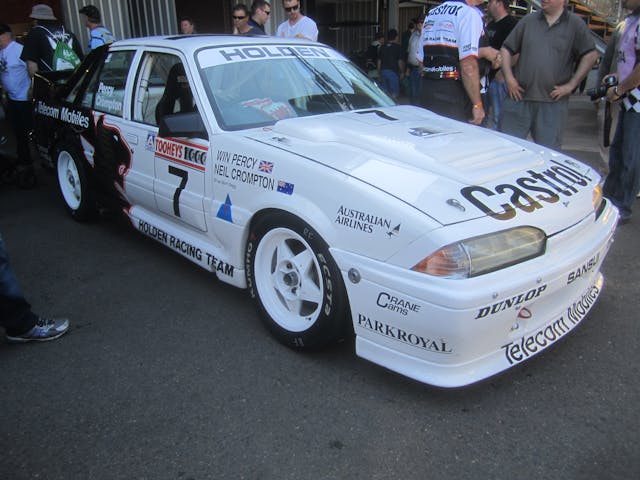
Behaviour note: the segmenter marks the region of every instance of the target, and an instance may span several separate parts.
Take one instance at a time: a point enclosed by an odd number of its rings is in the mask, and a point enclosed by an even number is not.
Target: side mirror
[[[159,118],[159,130],[158,135],[162,137],[183,137],[208,139],[208,134],[199,112],[190,112],[186,113],[177,113],[164,115]]]

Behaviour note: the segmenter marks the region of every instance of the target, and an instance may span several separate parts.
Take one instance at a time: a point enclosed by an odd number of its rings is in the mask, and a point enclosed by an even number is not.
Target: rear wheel
[[[74,149],[64,146],[57,151],[56,158],[58,184],[63,199],[66,205],[67,209],[74,219],[81,221],[86,220],[94,216],[96,212],[96,204],[92,193],[90,189],[84,166]]]
[[[299,219],[289,215],[281,214],[266,217],[258,221],[252,229],[245,256],[247,280],[251,295],[256,299],[265,324],[274,336],[285,345],[297,349],[316,349],[338,340],[347,330],[348,322],[346,294],[340,273],[329,252],[326,244],[315,230]]]

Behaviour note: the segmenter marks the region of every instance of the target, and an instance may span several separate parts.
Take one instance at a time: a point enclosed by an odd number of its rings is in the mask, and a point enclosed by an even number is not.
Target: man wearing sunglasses
[[[242,35],[253,34],[262,35],[263,33],[260,29],[253,27],[249,24],[249,11],[246,5],[242,4],[237,4],[232,8],[233,32],[234,35]]]
[[[257,28],[261,30],[263,34],[266,34],[264,25],[265,25],[269,19],[271,6],[268,1],[262,0],[255,0],[251,6],[251,17],[248,22],[250,26]]]
[[[279,25],[275,36],[287,38],[303,38],[317,42],[318,35],[318,31],[316,23],[308,17],[303,15],[300,10],[301,6],[300,4],[301,0],[282,0],[283,7],[289,19]]]

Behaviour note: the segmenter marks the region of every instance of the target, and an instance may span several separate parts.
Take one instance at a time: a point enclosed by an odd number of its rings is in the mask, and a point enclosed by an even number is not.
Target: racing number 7
[[[169,164],[168,169],[169,174],[177,176],[181,178],[181,181],[179,185],[176,189],[173,198],[173,206],[174,214],[178,217],[180,217],[179,200],[182,190],[184,190],[188,180],[188,171],[180,169]]]

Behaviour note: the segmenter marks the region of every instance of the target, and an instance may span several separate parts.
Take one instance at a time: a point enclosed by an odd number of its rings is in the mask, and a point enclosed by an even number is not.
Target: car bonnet
[[[387,108],[338,113],[283,120],[259,135],[260,140],[325,165],[380,189],[425,213],[444,225],[489,216],[503,222],[511,220],[543,227],[549,234],[568,227],[593,212],[593,188],[601,178],[591,168],[564,155],[534,144],[485,129],[446,119],[423,109],[409,106]]]

